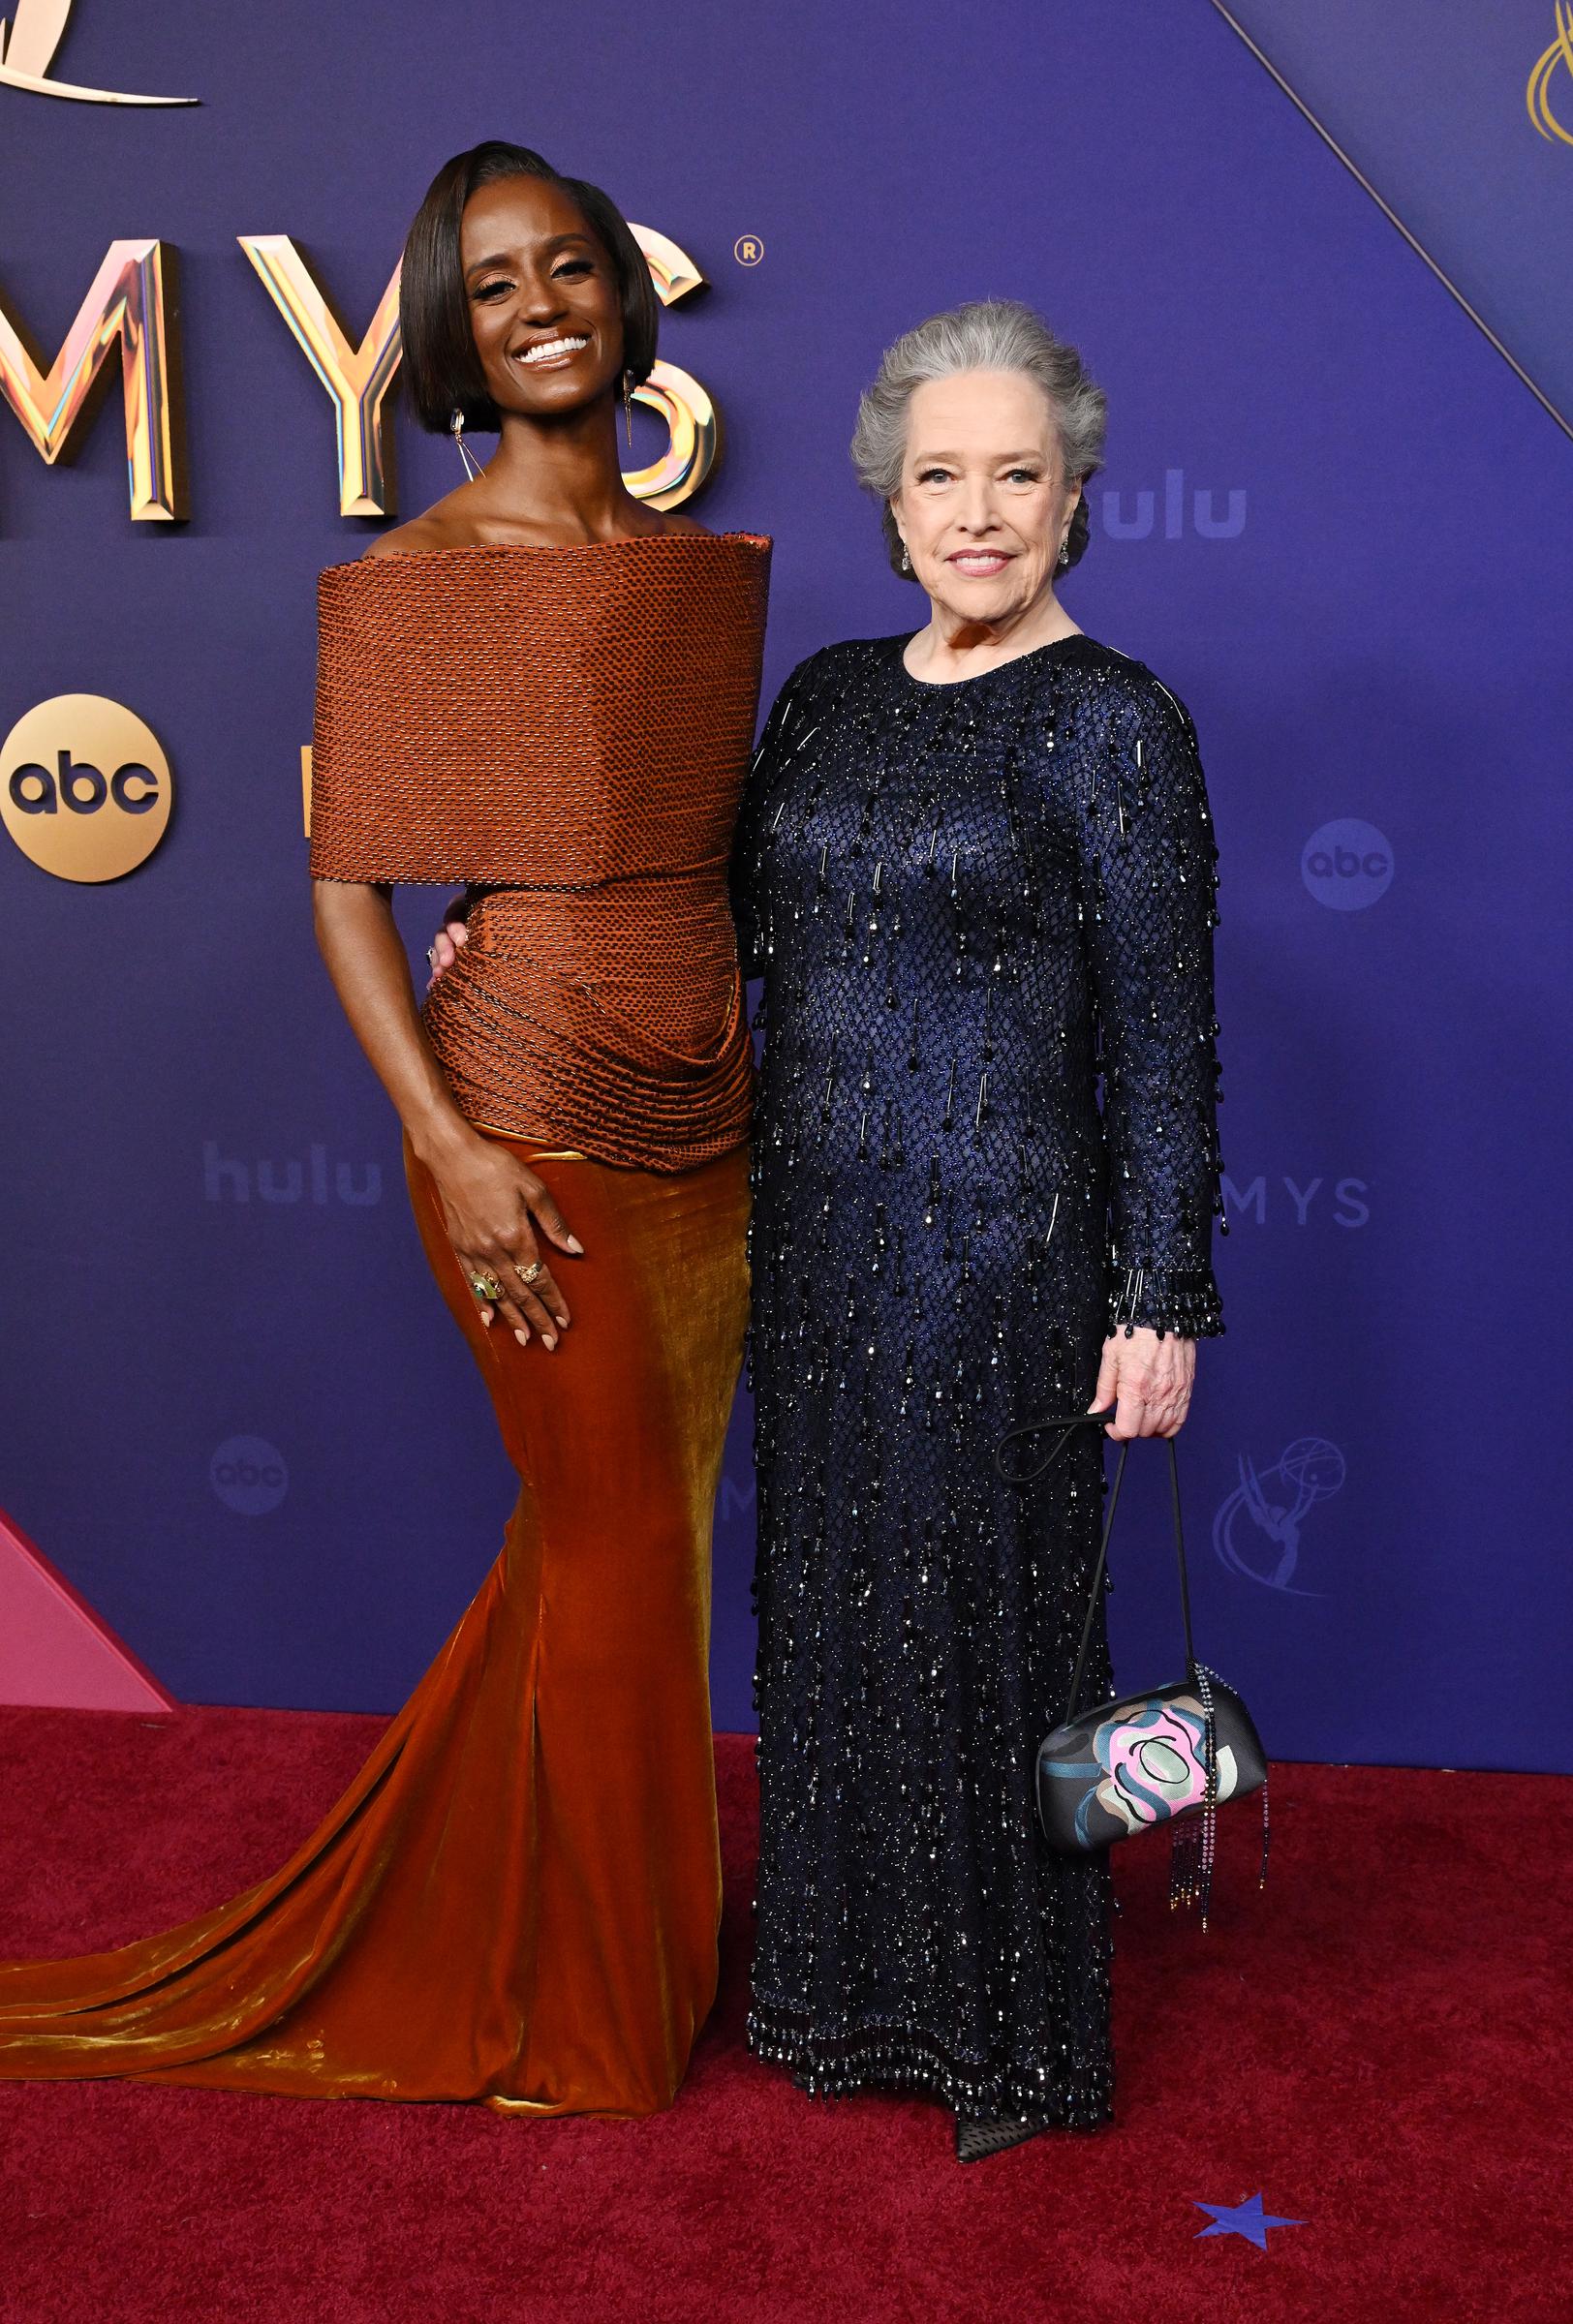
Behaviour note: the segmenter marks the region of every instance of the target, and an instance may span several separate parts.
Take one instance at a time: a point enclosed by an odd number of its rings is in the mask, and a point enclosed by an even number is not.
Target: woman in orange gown
[[[756,705],[769,544],[658,516],[628,494],[617,465],[616,405],[654,363],[656,301],[638,246],[607,198],[520,148],[487,144],[442,170],[411,230],[402,293],[406,360],[421,418],[499,428],[499,452],[477,477],[323,583],[312,848],[319,938],[345,1009],[402,1119],[415,1211],[431,1267],[486,1380],[522,1487],[502,1554],[462,1621],[348,1794],[278,1875],[190,1925],[101,1957],[0,1968],[0,2076],[108,2076],[336,2096],[478,2099],[522,2112],[647,2114],[671,2102],[716,1989],[720,1880],[707,1677],[711,1511],[746,1323],[747,1144],[753,1070],[725,892],[725,858]],[[388,898],[398,879],[465,880],[481,888],[464,961],[418,1013]]]

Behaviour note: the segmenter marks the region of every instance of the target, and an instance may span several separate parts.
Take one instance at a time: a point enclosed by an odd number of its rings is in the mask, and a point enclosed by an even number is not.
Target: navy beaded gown
[[[798,667],[769,716],[739,826],[733,889],[747,966],[763,979],[764,1065],[756,1134],[752,1372],[756,1406],[761,1843],[750,2044],[817,2093],[914,2085],[965,2113],[1093,2126],[1111,2109],[1106,1863],[1050,1857],[1035,1831],[1032,1784],[1035,1744],[1062,1714],[1096,1548],[1101,1446],[1088,1430],[1036,1484],[1003,1484],[991,1465],[996,1441],[1018,1421],[1090,1405],[1104,1336],[1126,1324],[1205,1336],[1222,1329],[1210,1254],[1218,1186],[1212,958],[1215,845],[1190,718],[1143,664],[1077,635],[954,685],[924,685],[905,670],[902,638],[842,643]],[[1102,1637],[1088,1684],[1111,1691]]]

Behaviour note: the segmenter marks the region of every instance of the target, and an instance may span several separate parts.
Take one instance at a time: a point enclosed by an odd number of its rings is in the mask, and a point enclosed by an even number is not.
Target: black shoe
[[[956,2151],[958,2160],[963,2163],[973,2162],[1026,2142],[1050,2126],[1046,2123],[1002,2118],[973,2118],[958,2114],[956,2118]]]

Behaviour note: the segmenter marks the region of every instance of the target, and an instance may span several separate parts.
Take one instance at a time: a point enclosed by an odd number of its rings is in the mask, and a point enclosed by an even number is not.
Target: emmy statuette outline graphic
[[[1324,1439],[1304,1436],[1287,1445],[1275,1463],[1259,1471],[1248,1453],[1239,1455],[1239,1483],[1219,1504],[1213,1526],[1214,1547],[1220,1561],[1230,1572],[1281,1594],[1318,1598],[1325,1593],[1301,1587],[1292,1579],[1299,1563],[1302,1520],[1313,1506],[1341,1491],[1346,1478],[1346,1464],[1340,1449]],[[1278,1554],[1271,1572],[1251,1563],[1234,1542],[1236,1520],[1244,1512]],[[1275,1481],[1283,1490],[1273,1491]]]
[[[48,72],[68,24],[74,0],[15,0],[15,13],[9,20],[0,17],[0,83],[31,92],[77,102],[139,107],[184,107],[201,102],[195,98],[140,95],[94,88],[52,78]]]

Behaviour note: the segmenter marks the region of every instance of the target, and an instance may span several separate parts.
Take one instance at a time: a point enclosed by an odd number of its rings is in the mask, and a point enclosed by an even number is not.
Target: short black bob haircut
[[[502,417],[487,392],[473,335],[460,254],[460,226],[467,202],[480,187],[514,176],[538,177],[560,186],[573,201],[609,260],[621,300],[626,368],[636,386],[646,381],[656,361],[660,308],[649,267],[624,217],[606,194],[589,182],[564,175],[531,148],[489,139],[448,160],[431,183],[407,237],[401,277],[400,319],[408,390],[418,420],[431,432],[448,433],[456,410],[468,430],[498,431]]]

